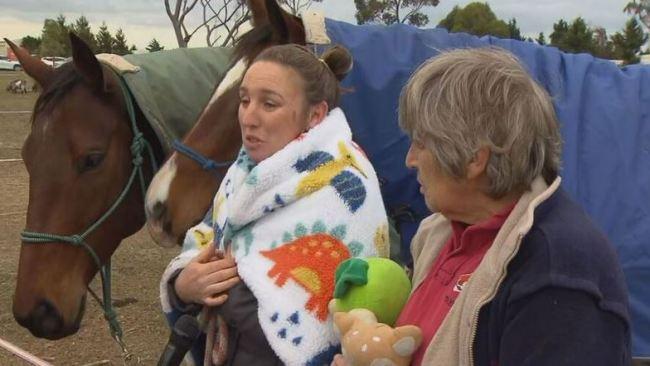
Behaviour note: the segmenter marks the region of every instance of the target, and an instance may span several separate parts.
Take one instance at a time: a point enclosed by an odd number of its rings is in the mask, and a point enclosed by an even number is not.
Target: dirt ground
[[[17,111],[31,111],[37,94],[16,95],[8,93],[5,88],[9,81],[24,76],[19,72],[0,72],[0,188],[0,280],[0,338],[5,340],[55,365],[124,365],[119,347],[109,336],[108,326],[99,307],[90,297],[80,331],[74,335],[60,341],[49,341],[36,338],[14,321],[11,309],[20,247],[19,234],[24,225],[28,196],[28,177],[20,156],[21,146],[29,131],[31,113],[5,113]],[[127,363],[149,365],[156,363],[169,335],[158,301],[158,281],[168,261],[177,253],[179,249],[164,249],[155,245],[143,230],[123,242],[113,257],[113,303],[126,304],[116,308],[125,335],[124,339],[129,350],[139,360]],[[0,347],[0,366],[25,364]],[[100,282],[97,278],[91,286],[100,294]]]

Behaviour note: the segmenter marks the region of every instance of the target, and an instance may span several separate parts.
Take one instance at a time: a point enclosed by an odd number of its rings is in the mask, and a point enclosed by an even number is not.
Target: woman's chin
[[[244,145],[244,147],[250,159],[257,164],[263,160],[267,157],[260,149],[250,148],[248,146]]]

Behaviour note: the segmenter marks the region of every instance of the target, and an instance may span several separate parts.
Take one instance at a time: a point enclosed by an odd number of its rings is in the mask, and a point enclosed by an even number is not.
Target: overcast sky
[[[40,36],[44,18],[55,18],[60,14],[65,15],[70,22],[83,14],[88,19],[94,33],[104,20],[112,33],[119,28],[123,29],[130,44],[135,44],[141,51],[154,36],[167,48],[176,48],[176,40],[162,0],[23,0],[0,0],[0,37],[19,39],[26,35]],[[621,11],[629,0],[489,0],[488,3],[499,18],[506,20],[515,17],[523,35],[535,37],[542,30],[548,38],[554,22],[561,18],[568,20],[581,16],[592,26],[603,26],[610,35],[621,29],[629,16]],[[323,0],[323,3],[314,3],[313,8],[322,9],[326,17],[353,23],[355,10],[353,0]],[[472,0],[440,0],[440,5],[426,10],[430,20],[429,27],[433,27],[456,5],[464,6]],[[205,40],[200,34],[191,41],[190,46],[205,46]]]

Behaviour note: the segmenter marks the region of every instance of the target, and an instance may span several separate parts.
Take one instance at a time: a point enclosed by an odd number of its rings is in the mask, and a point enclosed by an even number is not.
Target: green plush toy
[[[339,264],[336,271],[334,296],[329,305],[330,313],[343,312],[361,308],[369,310],[376,316],[378,322],[393,326],[409,296],[411,289],[411,283],[404,269],[398,263],[386,258],[351,258]]]

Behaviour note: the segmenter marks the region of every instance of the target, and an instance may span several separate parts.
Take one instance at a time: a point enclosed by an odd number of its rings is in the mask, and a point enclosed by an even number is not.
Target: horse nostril
[[[64,324],[63,319],[56,308],[47,300],[42,300],[31,314],[31,327],[29,327],[30,331],[37,337],[50,338],[55,338],[62,332]]]
[[[150,218],[158,221],[162,219],[166,212],[166,208],[165,204],[159,201],[154,204],[154,205],[150,213]]]
[[[172,225],[171,221],[167,220],[163,223],[163,231],[167,233],[171,233],[172,231]]]

